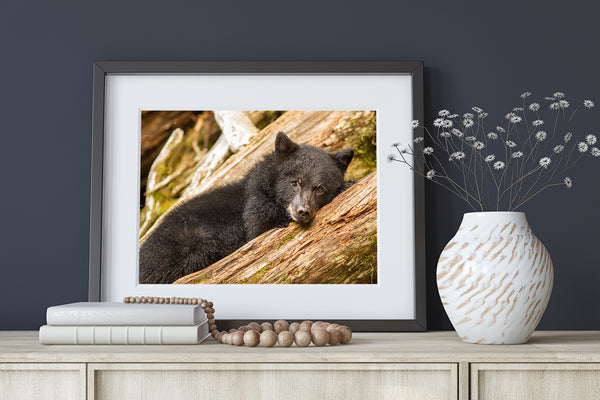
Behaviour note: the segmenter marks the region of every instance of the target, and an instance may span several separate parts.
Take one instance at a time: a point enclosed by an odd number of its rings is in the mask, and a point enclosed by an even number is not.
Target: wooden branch
[[[249,283],[271,284],[276,283],[305,284],[353,283],[377,283],[377,277],[377,219],[376,174],[375,171],[335,198],[332,202],[321,209],[310,227],[304,228],[294,223],[285,228],[274,229],[264,233],[225,258],[202,270],[179,279],[174,283],[183,284],[199,283],[222,284]]]

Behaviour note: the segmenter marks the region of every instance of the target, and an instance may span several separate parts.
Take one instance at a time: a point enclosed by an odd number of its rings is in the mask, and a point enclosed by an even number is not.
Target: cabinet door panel
[[[0,399],[51,399],[64,400],[85,398],[86,388],[86,364],[74,364],[64,363],[60,364],[42,363],[6,363],[0,365]]]
[[[342,364],[294,364],[290,363],[272,364],[231,364],[220,363],[216,364],[88,364],[88,399],[112,399],[116,398],[139,399],[228,399],[232,398],[255,399],[313,399],[317,398],[372,399],[456,399],[458,391],[457,364],[374,364],[370,363]]]
[[[471,364],[471,398],[475,400],[483,400],[492,399],[497,400],[508,399],[513,400],[526,399],[530,400],[541,399],[546,400],[555,399],[566,400],[571,399],[582,400],[591,399],[595,400],[600,399],[600,364],[588,363],[584,364],[566,363],[510,363],[500,364]]]

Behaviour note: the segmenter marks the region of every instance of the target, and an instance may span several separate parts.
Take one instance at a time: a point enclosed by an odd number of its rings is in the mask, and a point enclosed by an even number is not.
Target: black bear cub
[[[284,227],[293,221],[306,226],[312,221],[318,209],[330,201],[354,182],[344,180],[344,174],[355,152],[350,148],[331,153],[313,146],[295,143],[281,131],[276,137],[275,151],[267,155],[249,171],[245,177],[236,182],[219,187],[189,199],[167,212],[148,235],[141,245],[139,255],[139,283],[144,284],[165,284],[172,283],[179,278],[204,268],[230,254],[241,246],[262,233],[273,228]]]

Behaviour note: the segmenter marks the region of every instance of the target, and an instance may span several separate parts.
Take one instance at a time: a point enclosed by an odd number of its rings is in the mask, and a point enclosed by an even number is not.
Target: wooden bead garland
[[[280,347],[288,347],[295,343],[299,347],[307,347],[311,342],[316,346],[348,344],[353,336],[350,327],[319,321],[314,322],[310,321],[294,322],[290,324],[284,320],[279,320],[272,324],[268,322],[259,323],[253,322],[239,328],[226,331],[218,331],[214,316],[215,311],[214,304],[206,299],[198,298],[133,296],[123,298],[123,303],[189,304],[199,304],[206,313],[211,334],[220,343],[233,345],[254,347],[260,344],[264,347],[272,347],[278,343]]]

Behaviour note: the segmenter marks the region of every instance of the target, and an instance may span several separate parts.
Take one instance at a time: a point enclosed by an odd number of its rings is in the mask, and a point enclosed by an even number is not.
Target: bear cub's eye
[[[290,186],[294,188],[298,187],[301,181],[299,180],[294,180],[290,182]]]
[[[319,185],[314,188],[314,191],[319,195],[325,194],[326,190],[323,186]]]

